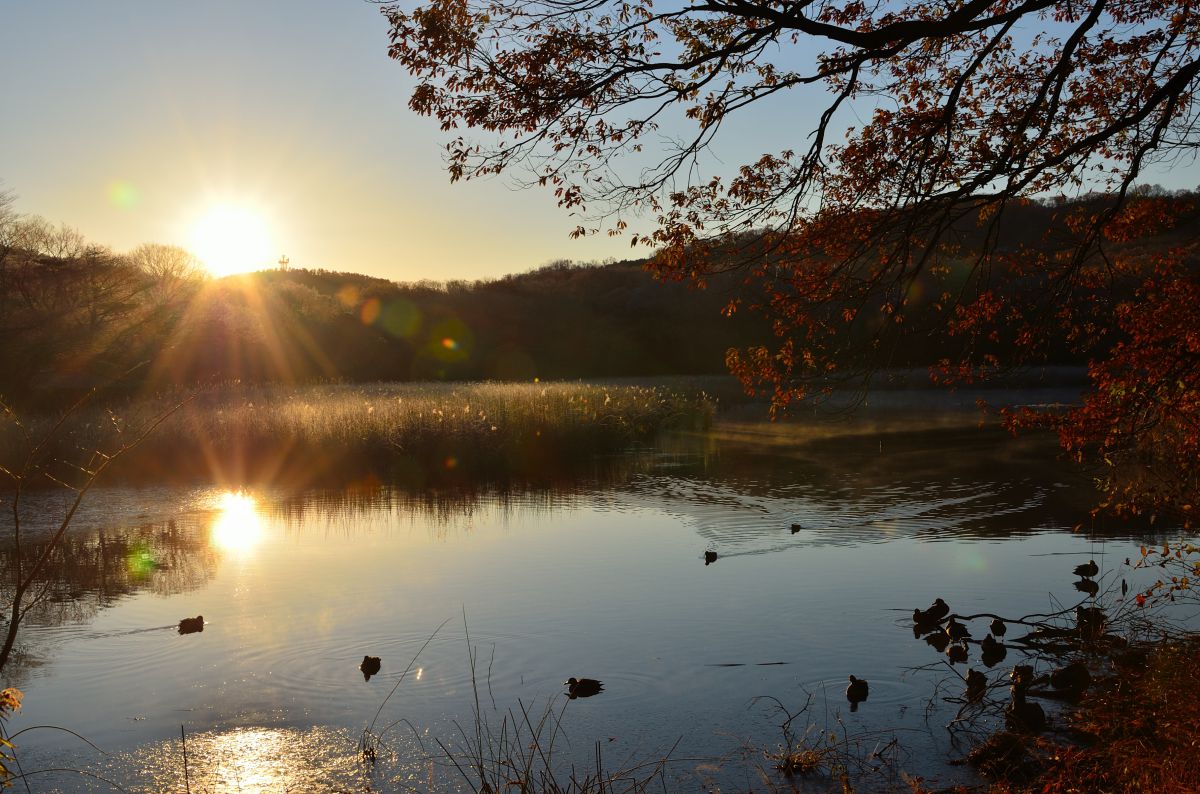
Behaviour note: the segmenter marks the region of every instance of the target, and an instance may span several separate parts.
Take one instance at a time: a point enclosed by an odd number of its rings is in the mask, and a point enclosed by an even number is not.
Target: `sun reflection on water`
[[[251,552],[263,539],[263,529],[261,520],[257,512],[257,505],[253,497],[242,492],[226,492],[220,498],[218,505],[219,511],[210,530],[210,537],[213,545],[222,550],[238,555],[245,555]]]
[[[177,736],[173,743],[150,744],[112,760],[108,775],[126,770],[146,787],[135,786],[130,790],[164,792],[238,792],[242,794],[278,794],[282,792],[320,793],[374,791],[369,770],[360,763],[356,749],[356,738],[346,732],[325,728],[298,729],[267,727],[242,727],[222,732],[187,733],[188,769],[185,773],[180,757]]]

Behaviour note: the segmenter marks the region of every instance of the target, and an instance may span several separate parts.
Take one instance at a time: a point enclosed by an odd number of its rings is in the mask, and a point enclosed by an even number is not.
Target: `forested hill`
[[[151,276],[118,257],[94,253],[83,257],[9,257],[2,274],[6,288],[0,299],[0,395],[19,404],[53,397],[64,399],[93,384],[111,383],[132,367],[148,361],[116,388],[126,390],[223,380],[305,382],[336,380],[541,379],[722,373],[726,349],[763,338],[764,322],[745,313],[728,319],[720,311],[730,298],[726,283],[703,290],[653,280],[636,261],[591,265],[556,264],[494,281],[402,284],[357,274],[315,270],[265,271],[213,281]]]
[[[769,322],[748,306],[763,298],[748,294],[742,309],[731,317],[721,311],[739,292],[744,274],[736,271],[709,279],[707,290],[653,279],[638,260],[596,265],[557,264],[490,281],[402,284],[352,273],[317,270],[266,271],[214,280],[199,276],[187,251],[149,244],[122,256],[88,243],[77,233],[41,219],[0,221],[0,398],[21,405],[67,400],[92,385],[128,392],[227,380],[286,382],[469,379],[559,379],[723,373],[726,350],[771,342]],[[921,331],[920,316],[947,285],[943,282],[913,285],[908,335],[881,364],[912,367],[931,364],[961,341]],[[1006,227],[1000,247],[1052,251],[1068,230],[1063,204],[1026,202]],[[1181,246],[1195,252],[1200,218],[1195,192],[1162,195],[1161,200],[1178,204],[1178,225],[1151,229],[1134,242],[1140,261],[1151,262],[1156,253]],[[1081,363],[1081,350],[1049,348],[1051,363]],[[864,324],[861,348],[875,329]],[[964,229],[965,250],[976,244]],[[970,273],[970,257],[963,257],[961,270]]]

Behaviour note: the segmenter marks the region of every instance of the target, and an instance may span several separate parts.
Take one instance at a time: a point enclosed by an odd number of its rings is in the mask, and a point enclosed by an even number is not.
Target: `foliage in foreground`
[[[409,107],[440,122],[447,134],[447,167],[452,180],[524,171],[553,192],[563,208],[585,218],[574,234],[626,234],[656,250],[650,266],[663,277],[702,285],[736,268],[746,287],[728,302],[727,314],[750,310],[770,321],[771,331],[726,359],[748,388],[769,391],[779,409],[839,376],[860,384],[863,371],[890,364],[923,338],[958,339],[959,349],[936,364],[935,376],[952,383],[987,378],[1010,362],[1042,363],[1065,349],[1094,359],[1088,403],[1060,424],[1067,450],[1099,465],[1152,461],[1148,482],[1126,468],[1105,481],[1110,507],[1159,511],[1197,504],[1196,453],[1200,422],[1196,325],[1200,267],[1195,198],[1139,186],[1148,168],[1194,158],[1200,138],[1200,9],[1190,0],[951,2],[776,2],[772,0],[678,4],[514,0],[428,0],[382,5],[391,28],[389,54],[414,78]],[[764,150],[729,168],[709,151],[757,110]],[[1046,233],[1027,223],[1032,206],[1068,193]],[[760,123],[772,110],[790,113],[809,97],[817,100],[799,126]],[[681,131],[668,148],[654,145],[665,129]],[[1173,241],[1151,252],[1145,242],[1161,232]]]
[[[1069,723],[1081,742],[1072,745],[1043,741],[1037,750],[1044,763],[1042,775],[1021,786],[1001,782],[992,787],[994,794],[1017,792],[1041,792],[1048,794],[1091,791],[1184,793],[1200,790],[1200,767],[1195,763],[1200,754],[1200,681],[1194,673],[1200,661],[1200,644],[1194,640],[1157,646],[1150,654],[1131,653],[1118,662],[1112,674],[1071,715]]]

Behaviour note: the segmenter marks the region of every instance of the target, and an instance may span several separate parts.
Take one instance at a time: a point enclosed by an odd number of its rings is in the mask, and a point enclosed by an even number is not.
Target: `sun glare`
[[[257,513],[255,499],[244,493],[225,492],[220,498],[218,505],[219,511],[211,527],[210,536],[213,544],[222,550],[243,556],[261,542],[263,532],[260,518]]]
[[[246,206],[223,204],[210,208],[192,227],[190,248],[214,276],[224,276],[269,267],[274,258],[273,246],[269,229],[261,214]]]

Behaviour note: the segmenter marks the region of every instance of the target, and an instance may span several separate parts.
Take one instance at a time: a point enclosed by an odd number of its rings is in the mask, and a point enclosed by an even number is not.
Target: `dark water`
[[[33,791],[109,790],[102,777],[134,791],[184,791],[181,725],[187,735],[190,791],[427,791],[462,787],[437,742],[456,753],[475,736],[475,707],[497,731],[507,715],[560,718],[553,764],[588,767],[599,749],[609,771],[668,756],[662,775],[669,789],[767,790],[781,783],[763,752],[779,748],[782,711],[807,709],[790,727],[811,741],[832,731],[851,757],[863,788],[889,789],[908,773],[947,783],[971,777],[968,769],[946,763],[964,754],[969,736],[950,729],[967,666],[983,669],[974,645],[969,663],[952,668],[910,631],[910,611],[941,595],[960,613],[998,612],[1012,617],[1079,604],[1070,568],[1095,557],[1113,586],[1141,537],[1129,528],[1088,524],[1088,481],[1064,471],[1047,439],[1014,439],[959,422],[936,426],[893,420],[804,429],[728,424],[710,438],[678,440],[653,453],[604,466],[605,479],[551,491],[515,488],[412,494],[375,484],[334,492],[239,492],[226,488],[101,490],[92,495],[48,581],[49,592],[24,633],[23,656],[5,675],[27,698],[9,733],[36,725],[60,725],[88,738],[103,754],[62,731],[37,729],[16,737],[23,770],[70,767],[87,771],[34,776]],[[31,530],[52,525],[63,498],[47,492],[29,503]],[[375,766],[358,762],[359,734],[372,723],[384,736]],[[568,676],[601,678],[604,692],[568,701],[563,684]],[[852,713],[843,695],[848,673],[870,681],[870,698]],[[995,682],[1026,656],[1014,645],[989,674]],[[382,657],[382,672],[365,682],[357,667],[365,654]],[[200,614],[207,621],[203,633],[178,635],[178,620]],[[822,791],[834,783],[826,771],[796,785]]]

